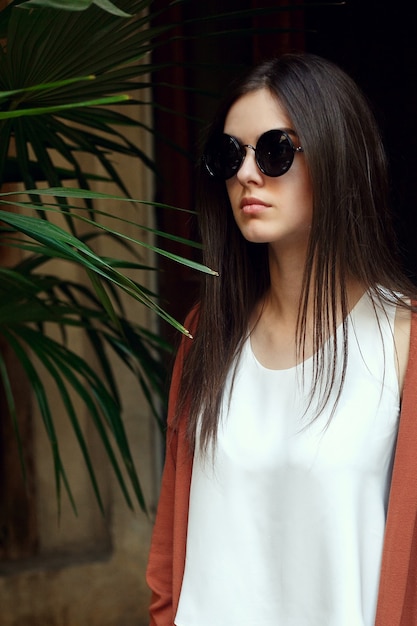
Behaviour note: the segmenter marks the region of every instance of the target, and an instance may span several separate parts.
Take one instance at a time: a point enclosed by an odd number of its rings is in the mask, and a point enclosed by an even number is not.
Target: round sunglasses
[[[209,141],[203,156],[204,163],[210,175],[226,180],[234,176],[240,168],[246,155],[246,148],[254,150],[256,164],[262,173],[270,177],[278,177],[286,173],[290,168],[293,162],[295,152],[303,152],[302,146],[295,146],[286,130],[273,129],[262,134],[259,138],[256,147],[249,144],[241,144],[236,137],[226,134],[220,136]]]

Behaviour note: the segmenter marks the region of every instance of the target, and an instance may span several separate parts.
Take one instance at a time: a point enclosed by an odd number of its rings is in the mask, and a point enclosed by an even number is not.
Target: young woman
[[[194,339],[184,339],[177,355],[170,395],[166,462],[148,569],[148,581],[152,591],[151,624],[159,626],[411,626],[417,625],[417,342],[412,303],[414,288],[401,273],[393,253],[394,239],[389,220],[385,155],[376,125],[365,99],[351,79],[329,61],[310,55],[288,55],[256,67],[241,81],[219,111],[209,131],[201,165],[198,203],[206,263],[221,275],[203,280],[200,302],[187,319]]]

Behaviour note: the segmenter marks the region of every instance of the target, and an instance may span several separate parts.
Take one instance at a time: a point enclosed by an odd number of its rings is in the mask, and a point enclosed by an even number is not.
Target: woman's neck
[[[295,258],[286,263],[278,262],[277,258],[273,256],[270,260],[270,287],[254,312],[252,319],[251,341],[255,353],[261,363],[273,369],[280,369],[294,366],[300,359],[297,346],[297,326],[299,318],[301,300],[303,296],[304,264]],[[309,294],[305,319],[303,326],[303,334],[305,342],[303,348],[303,359],[312,355],[314,348],[314,278],[310,282]],[[359,282],[350,278],[346,283],[346,307],[348,312],[353,308],[363,294],[365,289]],[[335,326],[339,325],[343,319],[342,295],[336,294]]]

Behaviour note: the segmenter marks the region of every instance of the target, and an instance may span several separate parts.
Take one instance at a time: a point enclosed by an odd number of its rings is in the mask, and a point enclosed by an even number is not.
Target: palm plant
[[[99,256],[92,248],[98,236],[117,238],[130,252],[148,244],[139,237],[128,242],[117,230],[98,224],[98,211],[92,203],[97,199],[111,201],[111,197],[91,192],[89,183],[99,177],[84,172],[79,162],[79,155],[89,153],[98,159],[106,174],[100,180],[115,182],[126,199],[130,195],[110,158],[113,153],[126,154],[153,166],[147,155],[124,136],[117,128],[138,125],[134,119],[105,107],[116,102],[128,102],[127,90],[148,86],[147,82],[131,84],[133,80],[148,73],[149,67],[138,62],[149,50],[149,34],[142,30],[148,18],[137,16],[128,21],[110,2],[65,2],[65,9],[97,4],[83,13],[40,8],[30,11],[16,6],[25,3],[14,1],[1,14],[1,30],[7,41],[0,49],[0,179],[2,184],[23,181],[30,201],[16,197],[16,192],[5,192],[0,195],[1,246],[16,247],[26,254],[14,267],[0,268],[0,334],[19,359],[33,389],[49,439],[53,456],[58,500],[62,483],[75,507],[60,453],[50,402],[38,370],[41,363],[55,382],[79,443],[100,507],[102,502],[95,472],[72,399],[73,392],[83,401],[98,431],[127,502],[132,503],[122,470],[122,465],[139,504],[145,510],[145,503],[122,420],[122,407],[109,353],[113,353],[134,372],[157,419],[161,419],[156,401],[163,399],[164,370],[159,353],[170,348],[156,335],[127,319],[118,292],[122,291],[149,307],[178,328],[185,330],[160,308],[154,295],[126,275],[125,269],[146,269],[140,259],[135,262]],[[66,343],[67,328],[82,327],[102,370],[100,375]],[[90,283],[62,281],[52,265],[55,258],[75,263],[84,270]],[[14,393],[7,362],[0,356],[1,378],[10,414],[19,439],[19,430]],[[51,323],[60,329],[60,340],[46,335],[45,326]],[[134,14],[150,5],[143,2],[125,2]],[[53,151],[65,158],[66,166],[57,168],[51,155]],[[60,227],[50,221],[50,216],[59,212],[67,226]],[[77,189],[62,189],[66,179],[77,180]],[[74,198],[82,198],[88,210],[87,214],[74,204]],[[99,16],[100,25],[95,37],[90,37]],[[53,189],[36,189],[44,181]],[[12,139],[16,156],[10,157]]]
[[[38,370],[41,364],[55,384],[78,441],[100,506],[102,502],[96,475],[72,400],[74,392],[83,402],[98,431],[128,505],[133,506],[129,493],[129,483],[141,508],[145,510],[145,502],[123,424],[122,405],[109,354],[114,354],[134,373],[157,420],[162,421],[156,404],[163,399],[164,369],[159,355],[170,348],[156,334],[128,320],[119,293],[124,292],[165,319],[181,332],[188,332],[159,306],[155,295],[127,275],[126,270],[154,270],[144,265],[138,252],[143,246],[200,271],[216,273],[192,261],[173,255],[136,237],[127,237],[116,227],[104,226],[100,219],[127,221],[125,217],[97,208],[95,202],[125,201],[154,207],[154,203],[131,199],[124,181],[113,164],[111,155],[118,154],[138,159],[153,169],[153,162],[142,148],[130,141],[125,130],[139,127],[150,133],[153,129],[108,105],[149,106],[150,101],[125,94],[149,92],[149,74],[154,68],[149,57],[160,33],[175,26],[153,27],[152,0],[118,0],[117,5],[109,0],[12,0],[0,13],[0,161],[0,184],[22,182],[26,190],[24,199],[14,190],[0,193],[0,245],[16,248],[25,254],[14,266],[0,269],[0,335],[17,356],[29,380],[49,438],[54,464],[58,502],[63,485],[75,507],[60,451],[51,406]],[[100,375],[67,344],[67,331],[72,327],[81,327],[102,369]],[[93,250],[98,236],[116,239],[137,261],[104,257]],[[7,361],[0,355],[0,378],[18,440],[19,430],[14,393]],[[84,270],[88,283],[60,280],[52,263],[57,259],[76,265]],[[103,176],[83,171],[79,156],[89,154],[102,166]],[[116,183],[121,193],[117,196],[97,193],[90,188],[96,181]],[[138,224],[137,229],[192,245],[198,245]],[[45,328],[52,323],[59,331],[59,339],[49,337]],[[58,214],[65,224],[59,227],[50,219]],[[64,187],[67,180],[76,181],[76,187]],[[56,166],[55,154],[65,165]],[[76,201],[82,199],[82,210]]]

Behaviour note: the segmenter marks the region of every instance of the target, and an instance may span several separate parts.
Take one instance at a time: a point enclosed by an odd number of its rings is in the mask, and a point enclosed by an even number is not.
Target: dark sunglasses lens
[[[204,155],[204,161],[207,169],[212,176],[218,177],[224,179],[228,179],[235,175],[241,165],[243,158],[241,148],[239,144],[235,138],[224,133],[222,136],[209,143]]]
[[[268,176],[275,177],[283,175],[290,169],[294,158],[294,147],[287,134],[279,130],[272,130],[263,134],[259,139],[256,148],[256,157],[258,165],[262,172]]]

